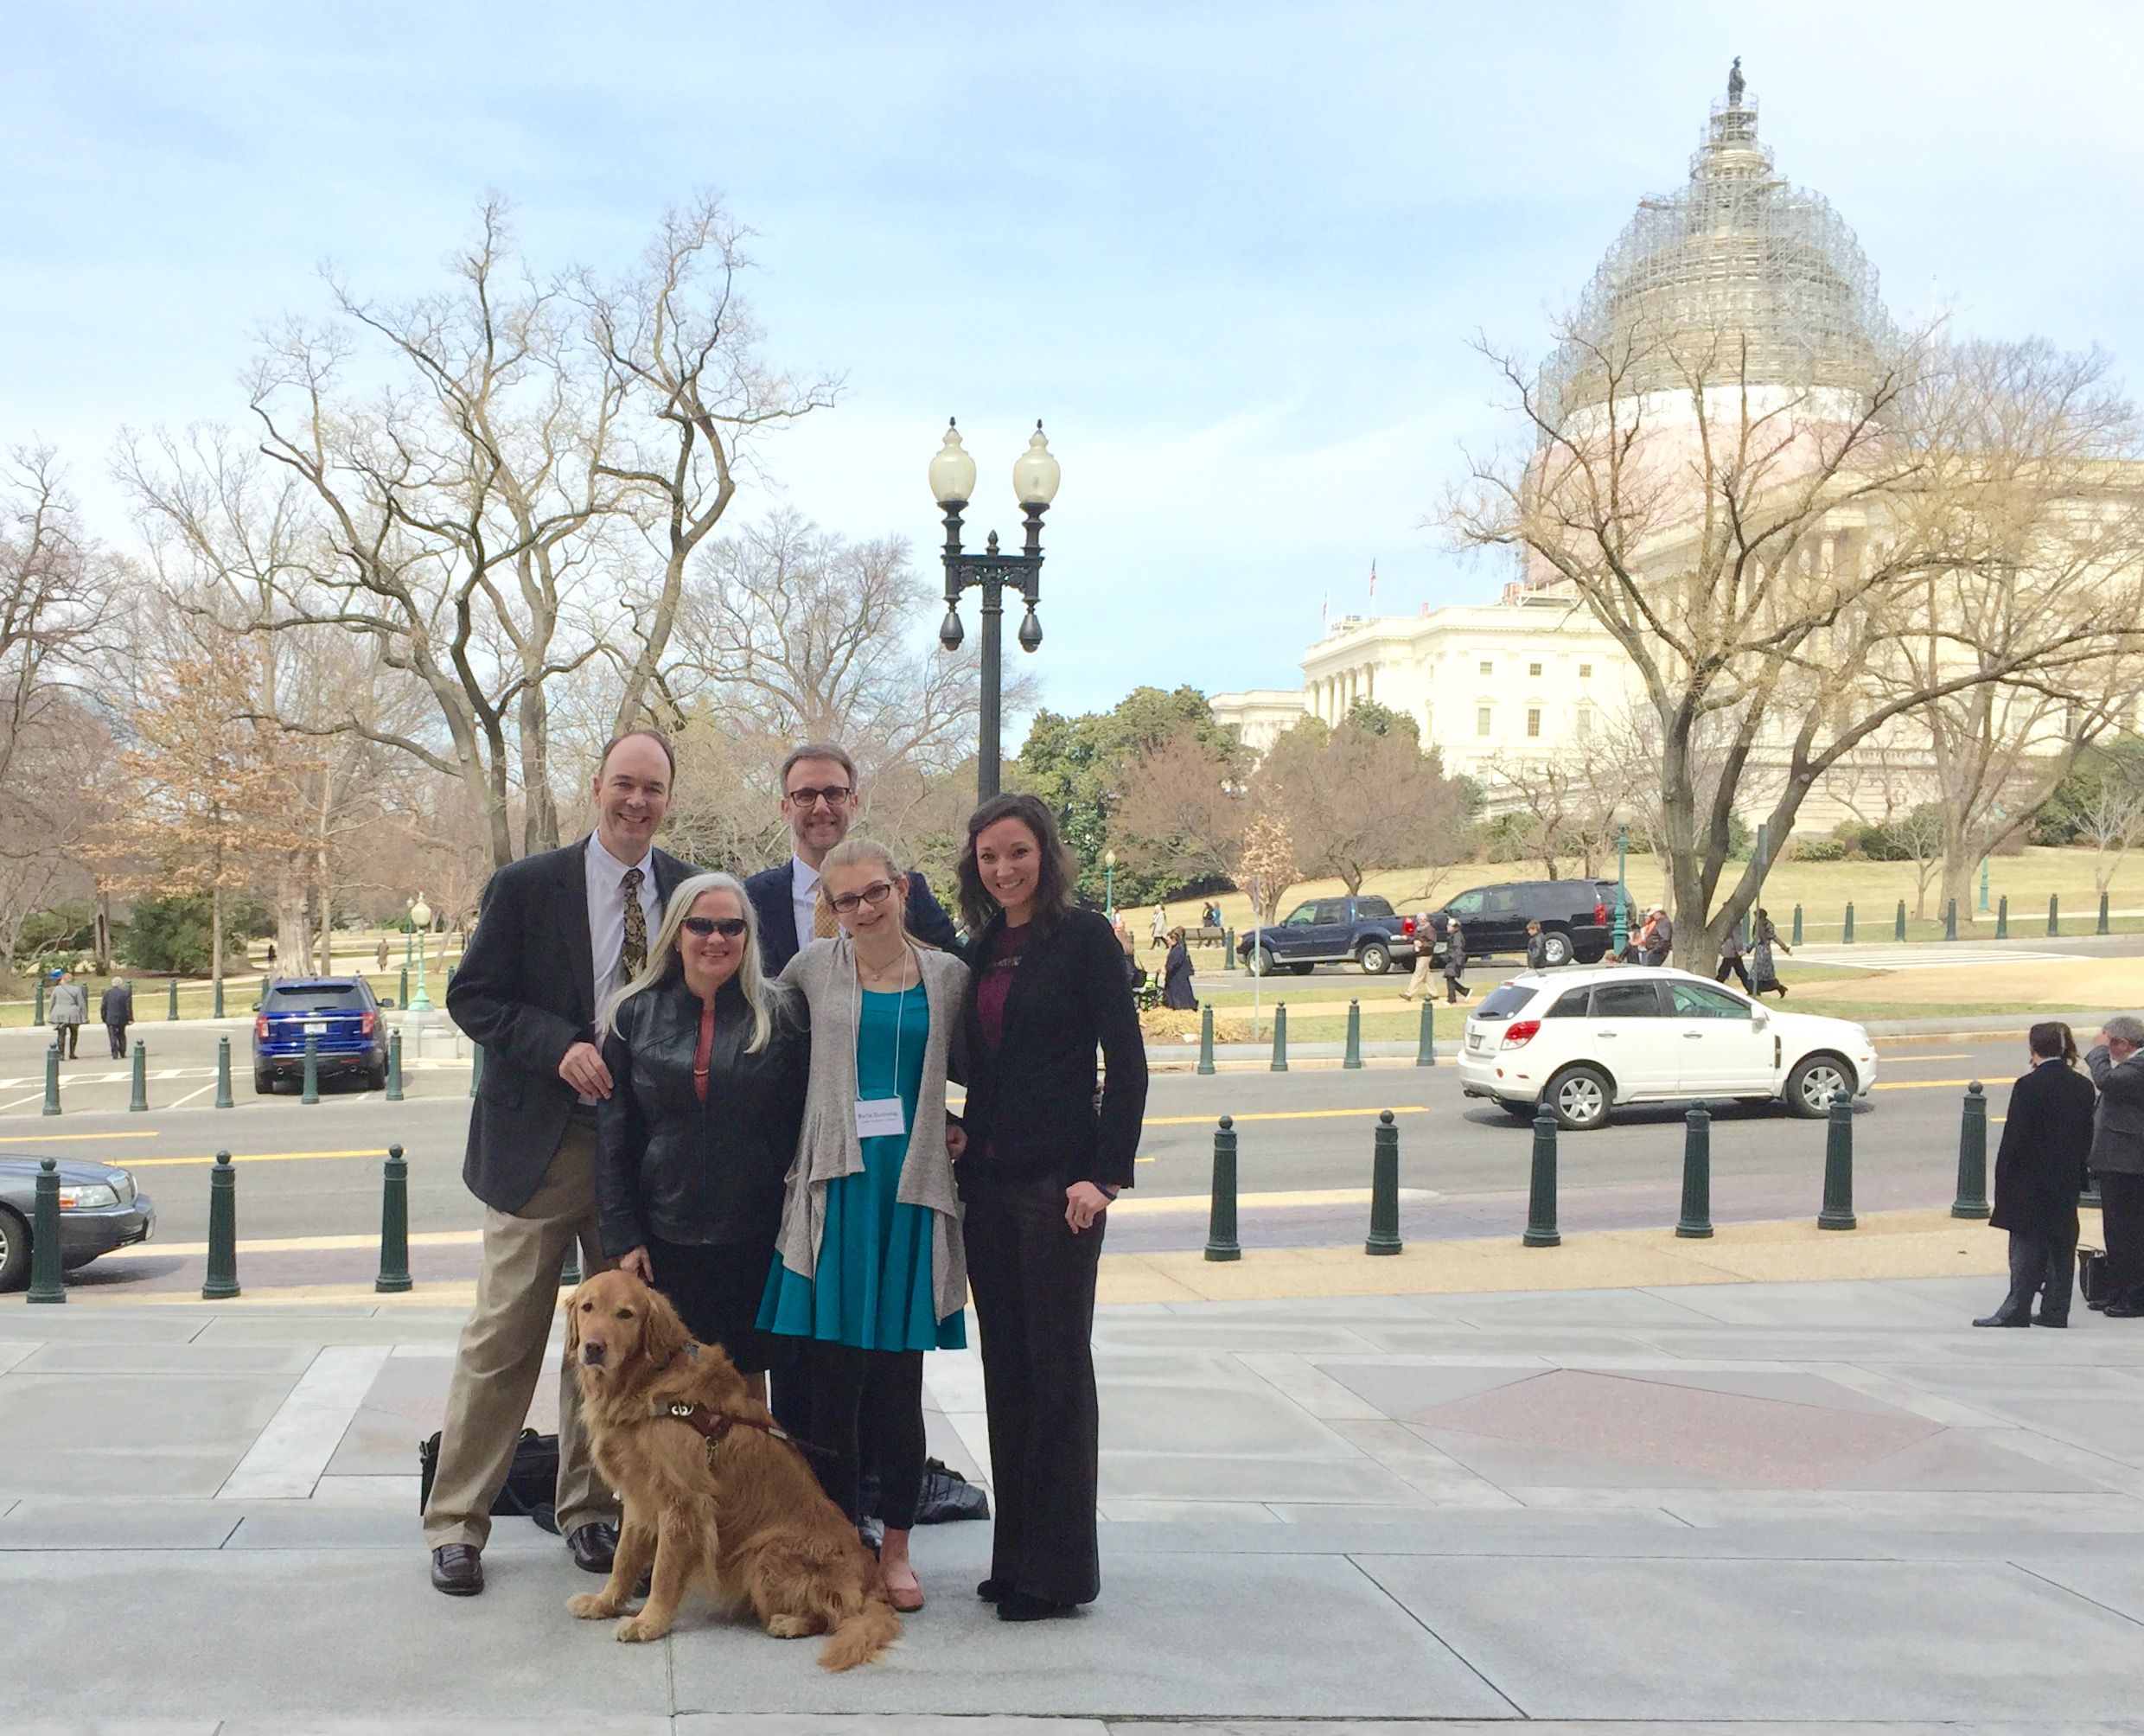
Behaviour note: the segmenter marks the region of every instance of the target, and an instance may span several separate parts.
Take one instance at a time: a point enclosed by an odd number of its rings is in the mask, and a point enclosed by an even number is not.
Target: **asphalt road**
[[[257,1100],[242,1065],[233,1109],[213,1109],[214,1030],[182,1025],[146,1031],[152,1044],[150,1112],[127,1113],[125,1073],[101,1057],[67,1063],[61,1117],[41,1117],[42,1038],[26,1033],[0,1036],[0,1077],[30,1078],[37,1088],[0,1089],[0,1152],[91,1157],[130,1165],[159,1208],[158,1238],[145,1249],[84,1269],[77,1282],[126,1290],[197,1287],[213,1153],[228,1148],[238,1164],[241,1280],[259,1286],[369,1280],[376,1267],[382,1156],[390,1142],[404,1146],[411,1167],[411,1229],[420,1237],[411,1255],[419,1283],[472,1276],[483,1209],[462,1187],[459,1171],[468,1113],[468,1063],[449,1062],[408,1070],[406,1102],[337,1086],[310,1107],[287,1095]],[[1237,1118],[1242,1239],[1247,1246],[1350,1243],[1365,1233],[1373,1131],[1379,1109],[1394,1109],[1401,1138],[1402,1234],[1411,1239],[1517,1234],[1524,1222],[1531,1133],[1502,1113],[1461,1097],[1452,1067],[1155,1075],[1136,1188],[1110,1222],[1109,1246],[1122,1252],[1202,1246],[1216,1117]],[[1882,1044],[1883,1078],[1856,1114],[1857,1204],[1868,1210],[1947,1206],[1953,1194],[1961,1101],[1968,1079],[1985,1079],[1995,1118],[2022,1061],[2019,1039],[1898,1039]],[[1560,1221],[1567,1230],[1672,1224],[1678,1214],[1684,1121],[1680,1106],[1621,1110],[1611,1127],[1560,1141]],[[1824,1127],[1783,1111],[1720,1103],[1713,1126],[1713,1213],[1721,1222],[1813,1215],[1820,1201]]]

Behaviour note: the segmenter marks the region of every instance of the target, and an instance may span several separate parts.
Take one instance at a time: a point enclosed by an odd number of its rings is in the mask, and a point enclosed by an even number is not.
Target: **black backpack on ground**
[[[507,1479],[489,1509],[494,1516],[527,1516],[540,1528],[557,1535],[555,1495],[559,1464],[558,1435],[539,1433],[532,1428],[524,1428],[517,1440]],[[419,1444],[420,1513],[427,1504],[436,1473],[442,1435],[437,1431]]]

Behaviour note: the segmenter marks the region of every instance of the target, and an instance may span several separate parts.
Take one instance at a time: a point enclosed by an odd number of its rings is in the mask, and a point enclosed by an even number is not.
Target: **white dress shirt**
[[[648,943],[652,947],[661,922],[661,902],[654,871],[652,850],[636,865],[622,862],[606,849],[597,833],[591,833],[586,853],[587,897],[594,976],[595,1005],[599,1014],[609,996],[625,984],[622,959],[625,932],[622,877],[635,865],[643,871],[637,895],[644,915]]]
[[[814,936],[820,871],[792,854],[792,901],[796,929],[796,941],[800,950],[811,943]]]

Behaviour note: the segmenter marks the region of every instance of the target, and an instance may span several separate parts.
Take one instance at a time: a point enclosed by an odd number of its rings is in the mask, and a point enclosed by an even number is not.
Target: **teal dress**
[[[897,1351],[966,1348],[964,1310],[939,1321],[935,1313],[932,1209],[897,1200],[909,1138],[906,1133],[863,1139],[863,1172],[836,1178],[826,1186],[826,1221],[814,1279],[807,1279],[774,1259],[756,1323],[763,1331],[873,1350]],[[862,992],[858,1056],[859,1095],[866,1100],[899,1095],[906,1127],[914,1128],[930,1020],[926,989],[920,983],[902,992]]]

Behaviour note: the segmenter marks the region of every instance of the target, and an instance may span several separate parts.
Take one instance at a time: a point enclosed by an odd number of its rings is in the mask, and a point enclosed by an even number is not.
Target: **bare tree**
[[[1471,835],[1464,791],[1458,781],[1445,776],[1435,752],[1424,755],[1411,735],[1397,731],[1379,736],[1346,721],[1330,729],[1317,719],[1305,719],[1278,738],[1252,779],[1257,805],[1283,820],[1299,871],[1309,876],[1336,875],[1354,897],[1369,871],[1451,860]]]
[[[1188,724],[1136,762],[1111,818],[1111,833],[1131,865],[1182,883],[1232,877],[1241,857],[1250,807],[1241,760],[1208,744],[1196,727]]]

